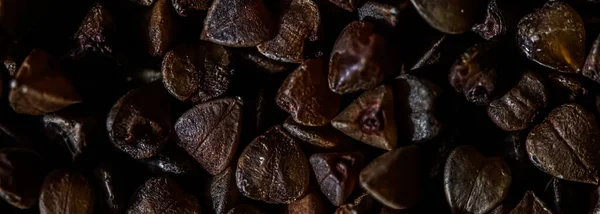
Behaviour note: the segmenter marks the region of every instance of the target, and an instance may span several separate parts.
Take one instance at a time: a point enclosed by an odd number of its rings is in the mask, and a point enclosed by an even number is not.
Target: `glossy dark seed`
[[[11,83],[10,88],[9,102],[14,111],[21,114],[40,115],[57,111],[70,105],[81,102],[81,99],[70,82],[61,71],[57,61],[44,50],[35,49],[27,57],[19,69],[14,79]]]
[[[236,151],[241,131],[242,113],[242,100],[238,97],[232,98],[225,98],[207,102],[197,105],[183,114],[175,124],[175,129],[177,136],[177,141],[178,145],[185,149],[191,156],[195,158],[206,171],[213,175],[218,174],[226,168],[227,168]]]
[[[201,35],[201,39],[225,46],[238,47],[252,47],[271,39],[275,35],[276,29],[270,13],[267,9],[263,0],[215,0],[209,10],[204,22],[204,27]]]
[[[174,213],[197,214],[201,213],[199,203],[195,197],[184,192],[172,179],[165,177],[154,177],[144,183],[137,191],[132,198],[127,212],[128,214],[141,213]]]
[[[237,187],[244,196],[256,200],[260,200],[271,203],[289,204],[303,196],[307,192],[309,183],[310,167],[307,159],[304,153],[296,141],[290,136],[279,126],[275,126],[262,135],[254,139],[243,151],[238,161],[238,167],[236,173],[236,179]]]
[[[210,199],[212,202],[212,211],[217,214],[223,214],[227,213],[231,209],[233,209],[238,200],[240,194],[237,188],[236,183],[235,172],[235,168],[230,167],[217,175],[213,176],[210,182]]]
[[[199,11],[207,10],[211,5],[211,3],[214,1],[210,0],[172,0],[172,3],[175,10],[180,16],[185,17],[186,17]]]
[[[159,82],[153,82],[153,83],[131,91],[120,98],[110,111],[106,124],[109,137],[114,146],[136,159],[148,158],[158,153],[161,148],[169,139],[172,127],[171,119],[168,113],[170,108],[169,99],[169,95]],[[146,99],[149,97],[153,97],[153,99]]]
[[[321,22],[318,5],[311,0],[291,0],[289,7],[285,8],[279,23],[279,30],[277,35],[272,39],[257,46],[258,50],[264,55],[272,59],[284,62],[297,63],[301,63],[304,61],[306,41],[316,41],[319,37]]]
[[[296,122],[306,126],[322,126],[330,122],[337,114],[340,104],[340,95],[332,92],[327,85],[327,61],[322,57],[308,60],[302,64],[293,72],[288,76],[279,89],[276,99],[277,104],[284,110],[289,113]]]
[[[464,96],[469,101],[479,105],[486,105],[497,96],[498,75],[496,65],[497,57],[493,54],[494,44],[479,44],[467,50],[453,65],[449,74],[449,82],[456,91]]]
[[[490,40],[506,34],[508,30],[507,22],[505,16],[504,12],[498,5],[498,0],[490,0],[487,6],[486,16],[484,22],[480,24],[477,24],[473,26],[472,30],[486,40]]]
[[[594,42],[592,47],[591,48],[584,65],[582,73],[583,75],[596,82],[600,83],[600,35],[599,35]]]
[[[45,179],[40,195],[39,204],[40,214],[63,213],[69,213],[92,214],[94,210],[94,202],[95,198],[93,189],[87,178],[78,172],[63,169],[59,169],[50,173]]]
[[[470,146],[463,146],[455,149],[448,157],[444,171],[444,187],[447,200],[453,213],[467,213],[484,214],[500,204],[508,194],[512,179],[511,172],[507,164],[500,158],[489,158],[485,157],[474,148]]]
[[[541,8],[530,14],[522,18],[518,25],[517,42],[522,52],[527,58],[552,69],[567,73],[580,73],[584,63],[585,57],[585,30],[582,19],[577,12],[566,3],[559,1],[550,1]]]
[[[284,121],[283,126],[286,130],[291,135],[303,141],[319,147],[328,148],[334,148],[352,142],[354,140],[334,128],[329,124],[322,126],[316,127],[304,126],[297,123],[290,117]]]
[[[88,12],[86,16],[80,25],[79,28],[74,37],[75,43],[75,47],[71,51],[70,55],[75,58],[81,58],[90,55],[111,56],[113,49],[113,40],[115,29],[112,17],[102,3],[95,3],[93,7]]]
[[[338,206],[342,206],[352,192],[358,180],[358,176],[364,164],[364,158],[362,154],[358,152],[351,153],[324,153],[312,155],[309,160],[312,166],[313,171],[320,186],[321,190],[333,205]]]
[[[325,203],[319,193],[313,187],[305,196],[290,204],[286,206],[285,211],[284,209],[284,214],[320,214],[327,213]]]
[[[459,34],[468,31],[473,25],[475,21],[477,5],[478,1],[472,0],[411,0],[413,5],[423,18],[434,28],[445,33],[454,34]]]
[[[530,72],[526,72],[522,77],[518,84],[505,95],[498,99],[491,102],[487,109],[488,115],[495,124],[502,129],[508,131],[516,131],[525,129],[531,126],[536,116],[541,109],[545,107],[548,102],[549,96],[547,89],[541,79],[537,74]]]
[[[7,148],[0,150],[0,197],[13,206],[22,209],[29,209],[37,203],[42,183],[47,172],[45,168],[46,166],[40,155],[27,149]]]
[[[546,206],[533,192],[529,191],[528,191],[520,202],[510,213],[511,214],[552,214],[552,211],[548,208]]]
[[[345,109],[335,118],[331,122],[332,126],[351,137],[362,142],[381,149],[391,150],[396,147],[397,141],[397,130],[394,109],[394,101],[392,88],[386,85],[382,85],[363,94]]]
[[[371,89],[377,86],[384,78],[390,72],[390,68],[387,64],[386,53],[387,44],[383,36],[376,32],[374,25],[364,21],[355,21],[346,26],[336,41],[334,45],[329,64],[329,86],[331,90],[339,94],[346,94]]]
[[[600,154],[600,146],[596,141],[599,137],[600,131],[593,114],[577,104],[566,104],[553,110],[544,121],[535,127],[529,134],[526,141],[527,151],[531,160],[534,165],[543,171],[551,175],[562,179],[579,182],[594,184],[598,184],[598,178]]]
[[[174,10],[170,0],[156,0],[156,3],[152,5],[151,9],[147,15],[146,26],[145,39],[147,51],[152,57],[163,57],[175,44],[177,39],[176,36],[177,15]]]
[[[436,105],[438,104],[442,91],[438,86],[431,82],[411,75],[401,75],[393,82],[395,101],[397,105],[397,110],[396,115],[398,126],[399,137],[414,142],[425,142],[434,138],[442,131],[442,121],[438,120]]]
[[[233,66],[233,55],[228,49],[222,46],[210,43],[202,42],[201,43],[187,44],[180,45],[166,54],[162,62],[163,83],[165,87],[173,96],[182,101],[186,101],[194,103],[204,102],[223,95],[228,89],[235,70]]]
[[[414,146],[408,146],[395,149],[380,156],[367,165],[360,173],[360,181],[361,185],[367,192],[384,205],[396,209],[405,209],[415,205],[418,201],[421,193],[420,182],[420,170],[421,165],[420,158],[420,151],[418,147]]]

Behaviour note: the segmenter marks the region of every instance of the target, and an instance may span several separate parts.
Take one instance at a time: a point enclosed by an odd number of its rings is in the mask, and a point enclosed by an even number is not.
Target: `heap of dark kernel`
[[[473,214],[600,214],[600,20],[600,2],[596,0],[255,0],[0,0],[0,205],[0,213],[135,214],[139,213],[294,214],[409,214],[432,213]]]

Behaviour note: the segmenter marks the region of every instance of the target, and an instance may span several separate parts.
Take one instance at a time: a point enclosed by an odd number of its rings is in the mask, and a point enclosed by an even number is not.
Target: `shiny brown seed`
[[[322,57],[308,60],[288,76],[279,89],[276,99],[277,104],[284,110],[289,113],[296,122],[306,126],[322,126],[328,123],[335,117],[338,112],[340,104],[340,95],[332,92],[327,85],[327,61]]]
[[[0,197],[13,206],[22,209],[29,209],[37,203],[42,183],[46,174],[45,163],[40,155],[27,149],[6,148],[1,150],[0,151]]]
[[[473,0],[411,0],[411,1],[416,9],[425,20],[434,28],[445,33],[452,34],[459,34],[468,31],[474,24],[476,17],[477,1]]]
[[[453,65],[449,74],[449,82],[457,92],[463,95],[469,101],[479,105],[486,105],[496,96],[497,91],[498,79],[496,57],[493,53],[495,44],[487,43],[485,44],[479,44],[467,50]]]
[[[261,200],[270,203],[289,204],[303,196],[307,192],[309,183],[310,169],[306,156],[296,141],[290,136],[279,126],[275,126],[269,130],[263,135],[256,138],[244,149],[238,161],[238,167],[236,173],[237,187],[244,196],[256,200]]]
[[[376,199],[383,204],[394,209],[406,209],[416,204],[420,196],[420,170],[421,165],[419,148],[415,146],[409,146],[394,149],[380,156],[367,165],[360,173],[360,182],[363,188]]]
[[[402,11],[406,8],[407,4],[400,4],[397,6],[393,4],[386,4],[378,2],[368,1],[358,8],[358,12],[359,20],[363,21],[364,20],[375,21],[383,23],[392,28],[395,28],[399,21],[401,11]]]
[[[305,41],[316,41],[319,35],[321,20],[319,13],[319,9],[316,3],[311,0],[292,0],[288,8],[285,9],[280,21],[279,32],[274,38],[257,46],[258,50],[264,55],[272,59],[284,62],[297,63],[301,63],[304,61],[305,51]]]
[[[511,172],[507,164],[500,158],[489,158],[485,157],[474,148],[470,146],[464,146],[454,149],[448,157],[444,171],[444,187],[447,200],[453,213],[459,214],[463,213],[484,214],[500,204],[508,194],[509,189],[512,179]]]
[[[355,21],[346,26],[336,41],[334,45],[329,64],[329,86],[331,90],[339,94],[346,94],[374,88],[379,84],[390,71],[386,57],[386,52],[387,44],[384,38],[375,31],[374,25],[363,21]]]
[[[580,73],[583,66],[585,58],[585,30],[583,22],[577,12],[566,3],[559,1],[550,1],[541,8],[521,19],[518,25],[517,42],[522,52],[527,58],[552,69],[567,73]]]
[[[212,202],[212,211],[217,214],[225,214],[236,205],[240,194],[236,186],[235,169],[234,167],[230,167],[217,175],[213,176],[210,182],[210,199]]]
[[[285,211],[284,209],[284,214],[322,214],[327,213],[325,203],[320,195],[315,188],[311,188],[311,190],[305,196],[290,204],[286,206]]]
[[[511,214],[552,214],[552,211],[548,208],[546,206],[532,191],[528,191],[520,202],[510,213]]]
[[[168,94],[160,82],[155,82],[140,88],[132,90],[119,99],[110,111],[106,124],[110,140],[117,148],[137,159],[148,158],[158,153],[161,148],[169,139],[172,127],[172,125],[169,114],[170,107]],[[154,99],[147,99],[151,97]]]
[[[139,213],[173,213],[196,214],[201,213],[199,203],[195,197],[184,192],[172,179],[165,177],[154,177],[147,181],[136,191],[131,200],[132,201],[126,213],[130,214]]]
[[[487,6],[486,16],[484,22],[480,24],[473,25],[472,31],[478,34],[483,38],[487,40],[490,40],[499,36],[501,36],[507,33],[509,27],[506,22],[507,22],[504,13],[505,13],[498,5],[497,0],[490,0]]]
[[[286,130],[291,135],[303,141],[319,147],[326,148],[333,148],[338,147],[344,144],[355,141],[333,127],[329,124],[322,126],[316,127],[304,126],[297,123],[290,117],[284,121],[283,126]]]
[[[71,83],[64,75],[60,69],[57,61],[46,52],[35,48],[27,57],[19,69],[15,78],[11,83],[11,89],[9,97],[9,101],[11,106],[17,113],[35,115],[40,115],[57,111],[70,105],[81,102],[81,99],[73,87]]]
[[[394,100],[392,88],[386,85],[383,85],[364,93],[352,103],[335,118],[331,122],[332,126],[349,136],[357,140],[375,147],[387,150],[391,150],[396,147],[397,141],[397,130],[394,109]]]
[[[113,20],[111,15],[102,3],[95,3],[93,7],[88,12],[86,16],[80,25],[78,30],[75,35],[74,39],[76,42],[76,46],[71,51],[70,55],[75,58],[82,58],[89,54],[105,56],[111,56],[113,51],[112,42],[115,31]]]
[[[424,142],[433,139],[441,132],[443,122],[438,120],[436,106],[443,91],[432,82],[409,75],[405,74],[400,76],[394,81],[393,86],[395,90],[394,95],[397,105],[398,103],[396,114],[398,127],[398,131],[401,139],[409,140],[412,142]]]
[[[161,57],[175,45],[177,38],[175,37],[177,16],[169,0],[158,0],[152,7],[148,14],[145,38],[148,53],[154,57]]]
[[[309,160],[312,166],[313,171],[320,186],[321,190],[333,205],[338,206],[342,206],[352,192],[358,180],[358,176],[363,166],[364,158],[362,154],[358,152],[351,153],[324,153],[312,155]]]
[[[376,203],[372,196],[369,194],[365,193],[356,198],[353,203],[346,204],[336,209],[335,214],[365,214],[372,213],[376,205]]]
[[[505,95],[498,99],[491,102],[487,109],[488,116],[500,128],[507,131],[516,131],[525,129],[531,126],[538,112],[546,106],[548,102],[548,92],[540,77],[536,74],[531,72],[526,72],[521,79],[518,84]]]
[[[600,146],[597,141],[600,136],[600,129],[597,124],[593,114],[577,104],[566,104],[553,110],[544,121],[535,127],[529,134],[526,141],[526,148],[532,163],[541,170],[551,175],[566,180],[594,184],[598,184],[598,178],[600,154]]]
[[[87,178],[78,172],[61,169],[51,172],[46,178],[45,178],[41,193],[40,192],[39,207],[41,214],[62,213],[68,213],[91,214],[94,212],[94,201],[95,199],[92,187]]]
[[[225,46],[238,47],[252,47],[271,39],[276,32],[274,23],[270,14],[266,7],[263,0],[215,0],[209,10],[204,22],[204,27],[201,35],[201,39]]]
[[[594,42],[592,47],[591,48],[588,56],[585,62],[582,73],[583,75],[596,82],[600,83],[600,35],[599,35]]]
[[[200,11],[206,10],[211,6],[212,0],[172,0],[172,3],[175,10],[180,16],[185,17],[197,12]]]
[[[233,66],[233,54],[226,48],[222,46],[205,42],[180,45],[166,54],[162,62],[162,67],[163,83],[165,87],[173,96],[182,101],[186,101],[194,103],[198,103],[207,101],[223,95],[228,89],[235,70]]]
[[[227,168],[236,151],[241,131],[242,113],[242,100],[238,97],[233,98],[225,98],[207,102],[197,105],[183,114],[175,124],[175,129],[178,139],[177,144],[186,150],[191,156],[195,158],[206,171],[213,175],[218,174]]]

